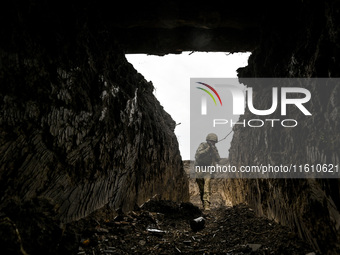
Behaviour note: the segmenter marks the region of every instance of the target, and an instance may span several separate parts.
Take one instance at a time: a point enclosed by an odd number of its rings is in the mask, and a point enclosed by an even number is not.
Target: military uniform
[[[206,142],[201,143],[196,151],[195,158],[195,167],[199,165],[202,169],[205,167],[216,165],[220,161],[220,157],[217,149],[215,145],[218,140],[216,134],[211,133],[206,136]],[[211,174],[208,172],[201,172],[196,174],[197,176],[196,181],[198,185],[200,193],[200,197],[203,205],[204,210],[210,210],[210,184]]]

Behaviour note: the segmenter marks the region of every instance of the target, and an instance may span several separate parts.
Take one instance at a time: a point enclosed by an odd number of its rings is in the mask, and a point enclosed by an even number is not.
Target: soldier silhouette
[[[217,135],[213,133],[209,133],[206,138],[206,142],[202,142],[197,149],[195,155],[195,167],[200,166],[201,168],[211,166],[215,166],[220,160],[220,156],[217,149],[215,145],[218,141]],[[202,202],[203,208],[206,212],[210,210],[210,184],[211,174],[208,172],[203,172],[205,173],[200,172],[196,181],[198,185],[200,193],[200,197]]]

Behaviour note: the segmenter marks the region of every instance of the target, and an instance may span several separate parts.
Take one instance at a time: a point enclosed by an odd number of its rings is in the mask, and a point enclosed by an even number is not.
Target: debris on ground
[[[196,232],[203,229],[205,225],[205,218],[201,216],[202,217],[199,217],[190,221],[190,226],[193,231]]]
[[[231,255],[242,254],[262,255],[277,254],[304,254],[313,253],[313,249],[287,228],[263,217],[256,217],[253,210],[243,204],[232,207],[222,207],[209,211],[209,214],[202,213],[197,207],[190,203],[183,203],[179,204],[169,201],[157,201],[151,200],[139,209],[126,214],[121,214],[113,219],[97,219],[91,216],[78,222],[83,228],[80,233],[81,237],[78,254],[129,254],[133,253],[144,254],[172,254],[176,253],[191,254],[227,254]],[[193,230],[191,225],[194,220],[198,222],[203,222],[204,226]]]

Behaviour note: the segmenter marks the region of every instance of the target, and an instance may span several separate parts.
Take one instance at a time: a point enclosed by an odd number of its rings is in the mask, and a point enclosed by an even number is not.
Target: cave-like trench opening
[[[1,105],[0,116],[1,163],[0,244],[3,254],[14,254],[6,251],[13,248],[20,254],[63,254],[68,250],[75,254],[171,254],[175,253],[254,254],[313,254],[315,250],[327,254],[339,254],[339,179],[298,180],[254,179],[233,180],[225,184],[235,205],[246,202],[250,207],[236,207],[226,209],[208,220],[205,228],[200,232],[191,231],[188,222],[196,216],[194,207],[176,206],[175,202],[187,201],[187,183],[183,171],[178,171],[181,162],[171,121],[164,112],[150,92],[151,88],[126,62],[123,55],[129,53],[169,54],[184,51],[253,51],[248,67],[240,71],[240,77],[339,77],[339,5],[337,1],[303,1],[273,4],[241,1],[211,1],[207,2],[157,1],[123,2],[115,7],[90,1],[63,4],[37,0],[23,4],[15,2],[3,9],[0,54]],[[323,163],[330,159],[339,165],[339,87],[329,86],[326,90],[311,86],[314,101],[312,120],[294,131],[263,129],[252,132],[244,130],[236,140],[239,146],[229,154],[239,156],[233,160],[236,164],[244,161],[273,162],[293,162],[298,158],[305,162]],[[149,208],[139,206],[158,193],[173,204],[148,204]],[[185,81],[166,86],[177,92],[170,103],[179,104],[182,91],[173,86],[190,83]],[[186,124],[174,115],[160,99],[161,103],[177,122],[176,133]],[[209,61],[203,61],[201,71],[213,64]],[[264,216],[260,224],[252,210],[259,216]],[[178,135],[180,147],[185,135]],[[153,78],[148,78],[157,88],[158,84]],[[266,101],[266,97],[258,97],[259,101]],[[300,239],[309,242],[307,247]],[[154,95],[159,96],[159,87]]]
[[[127,60],[133,65],[136,70],[142,74],[147,81],[151,81],[155,87],[154,94],[166,111],[170,114],[177,124],[175,131],[179,144],[181,155],[183,160],[190,160],[190,143],[189,139],[190,125],[190,78],[202,77],[215,78],[237,78],[237,68],[246,66],[251,52],[230,53],[226,52],[184,52],[181,54],[170,54],[162,56],[143,54],[126,54]],[[231,135],[226,142],[217,145],[219,149],[224,154],[228,153],[230,143]]]
[[[193,166],[189,163],[194,161],[194,155],[199,143],[205,140],[208,129],[200,130],[200,142],[194,141],[190,142],[190,133],[194,127],[190,126],[190,78],[237,78],[237,69],[246,66],[251,52],[238,52],[234,53],[222,52],[205,52],[187,51],[180,54],[168,54],[163,56],[144,54],[126,54],[127,59],[139,73],[141,73],[148,82],[152,81],[154,88],[154,94],[164,108],[172,117],[176,123],[175,133],[179,144],[179,148],[184,164],[184,168],[189,177],[189,185],[190,201],[194,204],[202,208],[198,186],[194,178],[190,178],[189,168]],[[229,206],[232,203],[223,195],[223,179],[214,177],[211,181],[211,204],[212,208],[217,208],[225,205]],[[224,161],[228,159],[229,150],[233,134],[231,127],[222,127],[222,132],[218,133],[219,140],[226,139],[216,144],[221,157]],[[232,116],[236,119],[240,116]]]

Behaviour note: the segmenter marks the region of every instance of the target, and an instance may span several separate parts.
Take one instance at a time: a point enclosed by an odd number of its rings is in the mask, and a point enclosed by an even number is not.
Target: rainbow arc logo
[[[205,83],[201,82],[197,82],[197,83],[202,85],[206,87],[212,91],[217,97],[219,101],[221,106],[222,106],[222,102],[220,97],[216,90],[211,86]],[[213,100],[215,104],[216,106],[217,104],[217,103],[212,93],[208,90],[204,88],[198,87],[197,88],[206,92]]]

